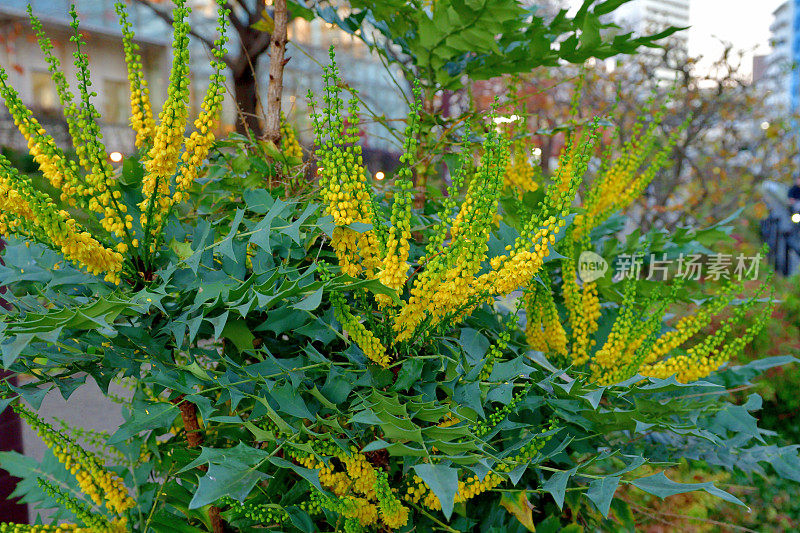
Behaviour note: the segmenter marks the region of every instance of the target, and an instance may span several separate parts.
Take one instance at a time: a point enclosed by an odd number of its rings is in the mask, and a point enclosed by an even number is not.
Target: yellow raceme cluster
[[[486,147],[480,167],[469,185],[465,199],[451,229],[451,241],[426,261],[424,269],[415,276],[409,291],[409,297],[398,313],[394,323],[395,341],[404,341],[413,337],[419,325],[426,320],[435,325],[439,323],[447,316],[467,313],[484,299],[477,293],[481,288],[477,277],[488,250],[488,241],[497,207],[497,200],[502,184],[502,172],[508,152],[506,143],[491,133],[487,136]]]
[[[720,325],[718,329],[700,340],[683,353],[674,354],[670,357],[657,360],[650,358],[637,369],[641,375],[664,379],[673,375],[681,382],[688,382],[704,378],[741,352],[765,326],[772,313],[774,303],[771,297],[767,306],[755,317],[742,335],[736,336],[732,334],[734,326],[743,322],[747,313],[753,310],[767,284],[765,283],[757,294],[737,306],[731,316]],[[724,307],[715,300],[710,307],[711,311]],[[727,295],[724,291],[718,299],[724,301]],[[699,322],[707,320],[704,315]],[[675,336],[668,341],[674,343]],[[685,340],[676,345],[681,346]]]
[[[85,201],[85,186],[79,182],[78,167],[74,162],[69,160],[33,116],[32,112],[22,103],[16,91],[7,84],[8,76],[5,70],[0,67],[0,93],[21,134],[26,138],[31,155],[39,166],[44,176],[53,186],[61,191],[61,197],[63,201],[75,202],[76,197]]]
[[[117,190],[114,170],[109,161],[106,149],[102,141],[103,136],[98,123],[100,115],[91,101],[93,94],[90,90],[91,83],[88,66],[88,55],[80,48],[85,44],[79,29],[78,17],[74,4],[70,9],[73,34],[70,39],[76,46],[74,54],[80,101],[78,127],[81,132],[80,142],[85,149],[86,189],[89,200],[89,210],[104,214],[100,222],[106,231],[120,239],[132,226],[132,217],[127,214],[128,206],[121,202],[121,192]]]
[[[350,307],[345,301],[342,295],[333,293],[331,297],[335,316],[341,325],[343,331],[347,333],[353,341],[371,361],[385,368],[389,367],[391,362],[391,358],[382,342],[370,331],[363,324],[352,312]]]
[[[577,242],[587,237],[590,231],[603,222],[613,213],[628,206],[640,196],[642,192],[652,180],[659,169],[663,168],[677,141],[682,128],[675,129],[666,142],[660,143],[660,127],[664,114],[663,109],[654,115],[645,128],[643,124],[644,119],[640,119],[635,125],[630,139],[621,147],[619,155],[609,164],[603,168],[587,192],[583,205],[584,212],[576,215],[572,229],[572,238]],[[610,158],[608,151],[604,157]]]
[[[458,489],[455,495],[454,504],[464,503],[485,492],[493,490],[506,480],[505,476],[517,467],[529,463],[552,437],[553,433],[546,435],[547,432],[552,432],[556,427],[553,421],[541,428],[539,433],[534,434],[532,439],[517,452],[499,462],[493,470],[481,477],[474,475],[468,476],[458,482]],[[441,510],[441,502],[426,483],[417,475],[413,475],[409,480],[403,496],[404,500],[414,505],[419,504],[433,510]]]
[[[87,496],[98,506],[105,506],[109,512],[121,517],[130,509],[135,506],[135,502],[130,496],[121,479],[115,474],[105,469],[99,462],[94,455],[43,421],[31,411],[16,403],[14,410],[37,434],[51,450],[53,454],[70,472],[76,479],[82,492]]]
[[[705,377],[723,364],[746,344],[764,326],[761,318],[742,336],[731,338],[732,327],[755,302],[755,296],[738,307],[732,318],[712,334],[698,339],[688,347],[683,346],[710,325],[713,317],[722,311],[743,288],[729,284],[693,313],[680,319],[672,330],[662,333],[662,322],[667,303],[673,301],[678,284],[674,281],[672,294],[659,300],[655,296],[638,303],[634,300],[635,286],[631,285],[609,334],[602,345],[598,346],[596,336],[601,316],[601,303],[596,281],[579,280],[577,272],[577,258],[581,251],[591,250],[589,233],[617,210],[626,208],[639,196],[665,162],[673,147],[680,129],[670,135],[666,142],[659,142],[659,127],[663,117],[663,108],[652,119],[637,121],[617,158],[612,160],[609,149],[604,155],[599,174],[585,193],[582,205],[560,246],[563,302],[566,312],[566,322],[562,323],[548,282],[532,285],[524,296],[527,316],[526,335],[531,348],[545,352],[559,362],[579,366],[588,365],[592,378],[603,385],[618,382],[637,374],[662,378],[674,375],[679,381],[690,381]],[[553,182],[561,190],[567,189],[572,174],[585,172],[588,151],[578,148],[587,138],[586,132],[567,138]]]
[[[280,132],[281,136],[280,141],[281,147],[281,152],[288,158],[298,159],[302,160],[303,156],[302,148],[298,140],[294,129],[286,120],[285,116],[281,115]]]
[[[532,164],[527,158],[522,150],[518,149],[512,153],[512,157],[506,167],[504,181],[505,187],[514,191],[520,196],[527,192],[537,191],[539,187],[537,167]]]
[[[141,211],[141,225],[151,231],[158,231],[162,217],[170,207],[170,180],[176,170],[181,157],[181,152],[188,115],[189,83],[189,24],[185,21],[190,11],[185,5],[185,1],[176,3],[173,23],[174,33],[172,46],[174,58],[170,75],[167,99],[162,109],[149,152],[145,160],[145,175],[142,182],[143,200],[139,206]]]
[[[142,242],[148,243],[148,253],[155,252],[163,222],[173,204],[182,200],[186,190],[196,178],[214,139],[212,127],[223,98],[224,45],[227,10],[219,8],[218,28],[221,36],[216,42],[214,72],[193,132],[184,145],[188,90],[188,26],[185,21],[188,11],[183,0],[178,0],[175,10],[175,52],[167,100],[157,125],[154,121],[142,64],[123,2],[115,4],[120,21],[131,92],[132,125],[136,135],[136,144],[147,154],[144,163],[146,171],[142,183],[143,200],[139,217],[145,236],[137,235],[129,205],[123,199],[115,168],[110,163],[99,124],[100,115],[93,104],[88,62],[75,8],[70,9],[78,94],[74,98],[58,60],[53,54],[53,44],[45,34],[40,20],[29,10],[31,23],[55,86],[78,159],[70,159],[40,124],[8,83],[7,72],[0,67],[0,93],[19,130],[27,141],[29,151],[46,179],[59,192],[59,200],[69,208],[82,210],[88,216],[97,217],[101,231],[90,234],[44,192],[35,190],[28,179],[19,176],[4,158],[0,165],[0,228],[5,236],[12,234],[44,244],[62,252],[65,258],[113,283],[119,283],[123,275],[135,277],[143,264],[140,258],[127,257],[127,252]]]
[[[495,488],[503,482],[504,478],[494,472],[490,472],[481,478],[474,475],[458,482],[458,489],[454,500],[456,504],[465,502],[483,493],[491,490]],[[412,504],[420,504],[432,510],[441,510],[441,505],[440,501],[427,484],[419,476],[414,475],[404,495],[404,500]]]
[[[213,131],[214,122],[220,111],[224,97],[224,77],[222,73],[226,66],[219,50],[224,50],[225,37],[223,36],[217,42],[217,47],[214,52],[216,57],[212,64],[215,70],[211,77],[211,82],[201,106],[201,113],[194,123],[195,129],[185,143],[185,149],[181,157],[181,165],[177,178],[171,204],[181,202],[186,192],[198,177],[201,165],[208,155],[215,138]],[[224,11],[222,11],[219,23],[220,28],[225,28]]]
[[[562,358],[567,355],[567,336],[558,313],[551,289],[549,277],[542,273],[542,283],[534,283],[523,296],[526,312],[526,326],[525,331],[527,342],[532,349],[543,352],[555,354]]]
[[[657,333],[656,329],[660,330],[662,313],[654,310],[649,316],[656,318],[652,320],[642,320],[635,305],[636,287],[633,282],[629,282],[626,287],[621,309],[604,344],[595,352],[590,365],[593,379],[602,384],[610,384],[621,381],[629,377],[628,373],[637,369],[640,364],[637,354],[641,348],[645,347],[645,341],[652,335]],[[641,308],[648,309],[649,305],[645,303]]]
[[[743,288],[733,283],[727,283],[720,291],[718,295],[699,308],[692,314],[687,315],[678,320],[673,329],[665,333],[658,338],[642,364],[651,364],[664,357],[680,346],[710,324],[713,317],[729,305],[736,295]]]
[[[143,75],[143,66],[138,44],[134,42],[134,34],[132,30],[132,25],[129,21],[125,4],[117,2],[115,6],[123,36],[123,43],[129,83],[131,108],[131,125],[136,135],[135,142],[136,148],[145,149],[155,134],[156,126],[151,105],[148,84]]]
[[[389,486],[386,473],[376,468],[354,446],[348,454],[336,445],[326,441],[314,441],[314,449],[317,454],[332,457],[327,463],[317,456],[298,451],[289,452],[293,459],[299,464],[307,468],[317,470],[321,485],[332,492],[337,498],[336,510],[346,519],[354,519],[363,527],[373,527],[381,524],[385,527],[394,530],[406,525],[408,521],[409,511],[400,501],[395,490]]]
[[[432,510],[441,510],[441,505],[437,497],[426,483],[417,474],[408,474],[401,479],[402,487],[398,489],[390,486],[389,476],[385,470],[372,464],[364,453],[359,452],[354,445],[347,452],[332,440],[319,438],[307,441],[314,453],[309,453],[308,448],[287,448],[286,453],[296,464],[317,471],[321,485],[336,497],[332,499],[323,498],[322,506],[335,511],[347,519],[355,519],[362,527],[384,527],[393,531],[406,525],[411,511],[403,502],[413,505],[422,505]],[[454,503],[463,503],[487,491],[495,489],[506,479],[506,475],[521,465],[528,465],[555,433],[556,423],[552,421],[539,429],[530,433],[527,442],[508,457],[498,462],[494,470],[483,476],[470,475],[459,481]],[[460,423],[450,413],[439,427]]]
[[[138,239],[131,244],[149,243],[150,252],[154,251],[164,221],[172,206],[183,200],[188,189],[198,176],[200,167],[206,157],[215,138],[213,127],[224,97],[224,82],[227,11],[220,0],[217,23],[217,34],[221,36],[214,41],[212,66],[213,72],[201,106],[201,111],[194,123],[194,130],[186,140],[183,134],[188,120],[189,78],[189,25],[186,21],[190,12],[184,0],[178,0],[173,11],[173,62],[170,74],[167,98],[159,115],[158,124],[151,123],[148,113],[150,106],[143,74],[138,66],[140,62],[130,46],[134,62],[129,64],[129,78],[133,78],[131,107],[134,125],[142,147],[148,149],[144,161],[145,174],[142,180],[142,201],[139,205],[141,225],[145,232],[144,239]],[[152,137],[146,137],[151,130]]]
[[[375,219],[366,184],[367,179],[363,164],[361,149],[358,143],[358,116],[352,109],[358,101],[353,98],[348,128],[341,117],[342,100],[338,97],[338,87],[328,86],[325,92],[333,107],[327,107],[324,114],[312,114],[318,148],[316,152],[320,192],[327,214],[332,216],[335,226],[332,238],[332,244],[343,272],[355,277],[364,274],[370,277],[376,276],[381,266],[379,244],[374,226]],[[325,68],[324,77],[329,86],[338,75],[335,63]],[[354,223],[363,226],[354,228]],[[326,137],[326,129],[331,135]],[[337,133],[338,137],[333,137],[333,132]]]
[[[737,288],[731,283],[693,314],[681,319],[674,330],[662,333],[663,319],[669,304],[674,301],[677,288],[672,286],[668,295],[659,290],[639,304],[636,300],[636,284],[629,281],[620,311],[605,342],[597,349],[588,361],[592,378],[600,384],[607,385],[623,381],[637,374],[664,379],[674,375],[678,381],[687,382],[706,377],[743,349],[763,327],[771,310],[771,304],[756,318],[743,335],[738,336],[732,335],[734,326],[743,322],[746,313],[753,309],[766,285],[757,293],[736,307],[733,313],[712,334],[698,335],[703,328],[709,325],[713,316],[723,310],[737,292]]]
[[[378,216],[372,191],[367,183],[356,136],[345,126],[340,114],[344,104],[340,98],[337,72],[334,64],[326,70],[326,105],[321,113],[314,113],[322,201],[335,224],[332,241],[342,273],[376,279],[398,292],[401,299],[389,313],[393,335],[385,346],[422,338],[435,328],[466,316],[483,303],[528,285],[542,267],[565,224],[564,218],[568,213],[596,140],[596,123],[582,138],[582,144],[565,155],[573,170],[546,189],[542,204],[525,222],[518,239],[501,256],[488,258],[488,244],[498,213],[498,202],[505,183],[509,161],[510,142],[492,128],[487,128],[481,158],[476,170],[473,166],[472,150],[465,148],[461,152],[449,196],[444,202],[425,252],[411,278],[409,260],[412,208],[411,168],[418,128],[419,102],[414,104],[406,134],[405,150],[395,189],[389,221]],[[457,189],[471,175],[465,197],[456,213]],[[348,126],[358,121],[354,101],[350,101]],[[388,306],[391,300],[384,295],[376,295],[378,306]],[[361,321],[348,319],[354,328]],[[482,272],[487,260],[492,268]]]
[[[0,232],[5,236],[15,233],[19,233],[26,237],[43,243],[61,252],[67,259],[83,266],[91,273],[97,275],[104,273],[107,281],[118,282],[123,260],[122,254],[104,246],[82,228],[67,212],[60,210],[46,194],[36,190],[30,179],[19,174],[4,157],[0,156]]]

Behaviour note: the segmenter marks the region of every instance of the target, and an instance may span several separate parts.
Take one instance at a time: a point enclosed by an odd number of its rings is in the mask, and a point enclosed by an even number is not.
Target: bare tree
[[[264,18],[266,7],[266,0],[232,0],[223,4],[230,12],[229,18],[238,38],[238,45],[235,53],[226,54],[224,59],[230,70],[234,96],[241,118],[237,125],[237,132],[244,134],[248,133],[260,138],[263,134],[263,129],[259,119],[258,81],[259,77],[258,67],[260,57],[268,51],[272,37],[271,32],[263,31],[252,27]],[[147,7],[160,18],[172,25],[173,19],[169,11],[159,6],[159,0],[132,0]],[[189,33],[210,48],[214,48],[215,36],[206,34],[193,28]],[[286,22],[285,0],[283,0],[283,29],[283,47],[285,48],[285,32]],[[282,70],[283,64],[278,67]]]

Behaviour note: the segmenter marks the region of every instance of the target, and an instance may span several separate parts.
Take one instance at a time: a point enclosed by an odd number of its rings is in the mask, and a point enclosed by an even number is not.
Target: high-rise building
[[[800,54],[800,0],[786,0],[773,13],[774,20],[770,27],[771,35],[770,45],[772,49],[767,62],[766,74],[773,82],[772,93],[770,97],[776,108],[796,110],[800,107]]]
[[[634,0],[621,6],[613,12],[615,21],[624,29],[639,34],[653,33],[661,31],[669,27],[689,27],[689,10],[690,0]],[[683,31],[674,34],[670,37],[674,45],[688,52],[688,33]]]

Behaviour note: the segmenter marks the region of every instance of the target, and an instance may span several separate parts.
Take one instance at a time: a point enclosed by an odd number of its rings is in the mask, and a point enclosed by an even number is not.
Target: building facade
[[[660,31],[670,26],[681,27],[689,27],[689,20],[690,0],[633,0],[621,6],[613,12],[616,21],[625,27],[638,33]],[[679,32],[674,36],[679,42],[688,48],[688,35],[684,32]]]
[[[101,114],[101,130],[108,150],[129,153],[134,149],[134,135],[129,125],[130,115],[129,85],[120,31],[112,0],[77,0],[75,4],[80,17],[82,33],[86,42],[84,49],[90,60],[91,91],[97,93],[92,102]],[[0,65],[8,72],[10,84],[18,91],[21,98],[60,145],[67,148],[71,145],[55,88],[48,71],[48,67],[31,28],[26,10],[28,0],[4,0],[0,5],[0,39],[5,44],[0,49]],[[76,70],[73,64],[69,7],[72,2],[68,0],[31,0],[34,13],[41,19],[45,31],[54,45],[53,54],[59,61],[73,93],[77,95]],[[137,36],[144,67],[157,106],[163,101],[169,69],[169,41],[162,38]],[[5,107],[0,104],[0,146],[26,151],[27,144],[16,128]],[[137,28],[142,22],[133,11],[132,20]]]
[[[631,2],[624,4],[613,12],[615,21],[624,29],[639,34],[653,33],[661,31],[671,26],[678,27],[689,27],[689,20],[690,0],[632,0]],[[688,52],[688,32],[682,31],[675,34],[670,38],[675,46],[679,47]]]
[[[638,35],[644,35],[657,33],[671,27],[686,28],[689,24],[689,18],[690,0],[633,0],[622,5],[610,15],[623,32],[633,32]],[[661,49],[640,48],[639,53],[643,58],[652,60],[652,76],[667,85],[675,81],[676,72],[672,69],[664,66],[664,59],[659,57],[664,53]],[[688,31],[684,30],[675,33],[666,40],[670,57],[676,59],[688,57]],[[620,57],[611,60],[612,68],[620,67],[625,68],[626,58]]]
[[[309,21],[298,17],[290,23],[284,78],[283,111],[297,129],[303,142],[310,145],[313,136],[307,93],[310,88],[318,97],[322,96],[322,66],[329,64],[328,48],[334,46],[341,76],[347,85],[357,90],[363,104],[361,133],[364,150],[397,155],[402,145],[388,125],[402,132],[410,90],[399,69],[387,68],[361,40],[318,18]],[[98,93],[93,102],[103,117],[103,133],[109,149],[127,153],[133,148],[133,134],[127,126],[129,119],[129,91],[119,28],[113,0],[30,0],[34,13],[40,17],[55,46],[54,52],[60,60],[67,79],[75,83],[68,12],[70,4],[75,3],[87,43],[93,90]],[[41,53],[29,25],[26,9],[29,0],[1,0],[0,5],[0,39],[7,44],[0,51],[0,61],[23,100],[61,144],[69,145],[65,125],[59,123],[61,118],[57,95]],[[128,1],[130,17],[140,46],[155,112],[159,110],[166,94],[171,58],[171,28],[148,8]],[[190,85],[190,116],[198,113],[211,74],[209,52],[202,42],[192,38],[190,48],[192,79]],[[216,23],[216,2],[212,0],[189,0],[192,27],[203,35],[214,35]],[[25,150],[24,139],[16,134],[13,123],[0,105],[0,145]],[[221,130],[232,130],[239,117],[230,89],[223,110]],[[262,101],[266,101],[269,54],[263,54],[258,61],[258,91]],[[235,46],[236,36],[231,34],[231,46]],[[169,9],[169,2],[164,2],[160,9]]]
[[[800,0],[786,0],[773,13],[773,21],[770,27],[771,35],[771,51],[767,59],[765,75],[772,81],[772,93],[770,97],[773,105],[777,108],[797,111],[800,106],[800,49]]]

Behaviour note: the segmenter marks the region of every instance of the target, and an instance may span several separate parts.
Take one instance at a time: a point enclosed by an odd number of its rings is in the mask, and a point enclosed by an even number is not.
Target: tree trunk
[[[197,410],[196,405],[184,399],[183,394],[171,401],[179,408],[186,433],[187,443],[189,448],[195,448],[202,445],[204,438],[199,426],[199,422],[197,418]],[[213,533],[225,533],[226,529],[225,523],[221,517],[219,508],[213,505],[209,507],[208,514],[212,527]],[[201,464],[198,468],[203,471],[207,471],[208,467]]]
[[[245,64],[243,68],[233,68],[233,74],[234,96],[236,101],[240,118],[237,122],[236,132],[245,135],[251,135],[256,138],[260,138],[263,132],[258,113],[258,98],[255,68],[255,64],[251,69],[249,64]],[[248,63],[248,59],[245,57],[239,59],[240,62]]]
[[[274,30],[272,34],[269,52],[270,61],[265,134],[265,139],[278,145],[280,138],[281,105],[283,86],[283,74],[286,61],[284,59],[287,40],[287,27],[288,17],[286,0],[276,0],[274,6]]]

